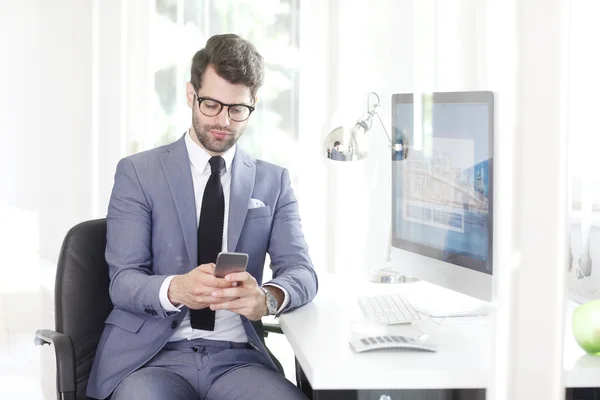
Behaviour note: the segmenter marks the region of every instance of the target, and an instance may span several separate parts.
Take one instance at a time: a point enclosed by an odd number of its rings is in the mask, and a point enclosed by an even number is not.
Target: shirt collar
[[[210,171],[209,159],[212,157],[206,150],[195,143],[191,137],[191,128],[185,136],[185,142],[190,162],[201,175],[206,170]],[[221,156],[225,162],[225,172],[230,172],[233,159],[236,152],[237,143],[235,144]]]

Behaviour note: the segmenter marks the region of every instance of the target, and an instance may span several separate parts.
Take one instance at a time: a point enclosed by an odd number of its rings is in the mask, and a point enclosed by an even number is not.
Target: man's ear
[[[186,82],[186,98],[188,106],[192,109],[194,105],[195,97],[196,92],[193,86],[190,82]]]
[[[255,108],[258,101],[258,97],[256,95],[253,100],[253,105]]]

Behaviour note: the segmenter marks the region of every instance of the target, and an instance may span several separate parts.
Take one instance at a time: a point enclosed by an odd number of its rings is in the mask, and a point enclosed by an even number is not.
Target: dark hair
[[[264,63],[263,59],[254,46],[254,45],[235,34],[223,34],[213,36],[209,38],[204,48],[198,51],[194,56],[192,60],[190,82],[197,91],[201,88],[203,75],[208,65],[212,65],[218,75],[232,84],[242,84],[250,88],[252,97],[255,97],[258,90],[263,85],[264,75]]]
[[[339,141],[335,141],[334,143],[334,147],[335,147],[341,144],[340,143]]]

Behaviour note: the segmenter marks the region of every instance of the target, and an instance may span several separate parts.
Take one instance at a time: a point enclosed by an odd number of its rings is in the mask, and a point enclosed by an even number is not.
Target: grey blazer
[[[186,146],[183,137],[174,143],[124,158],[118,164],[107,216],[107,238],[106,259],[109,265],[110,293],[114,308],[107,318],[89,378],[86,395],[101,399],[108,396],[122,379],[143,365],[161,350],[183,319],[185,312],[174,313],[164,311],[159,300],[159,289],[164,279],[169,275],[186,273],[197,266],[197,245],[196,210],[192,179]],[[249,255],[247,271],[261,284],[266,253],[270,255],[274,283],[288,290],[290,302],[282,312],[288,312],[311,301],[317,293],[317,280],[302,231],[298,208],[287,170],[272,164],[250,158],[238,146],[233,160],[227,242],[229,251],[243,252]],[[242,316],[242,322],[251,345],[269,357],[250,321]],[[266,206],[248,209],[251,198],[261,200]]]

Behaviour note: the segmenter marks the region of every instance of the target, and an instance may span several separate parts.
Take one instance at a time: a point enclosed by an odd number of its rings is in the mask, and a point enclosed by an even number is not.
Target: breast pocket
[[[257,257],[257,255],[264,254],[266,251],[270,235],[273,218],[271,208],[267,206],[250,209],[248,210],[244,225],[238,243],[236,251],[248,253],[250,256],[250,260]]]
[[[114,308],[111,312],[107,318],[105,324],[113,325],[133,333],[137,333],[140,329],[142,325],[146,322],[146,318],[117,308]]]
[[[271,212],[271,207],[267,206],[262,206],[264,207],[259,207],[251,209],[248,209],[248,210],[246,218],[248,220],[259,218],[268,217],[272,215]]]

